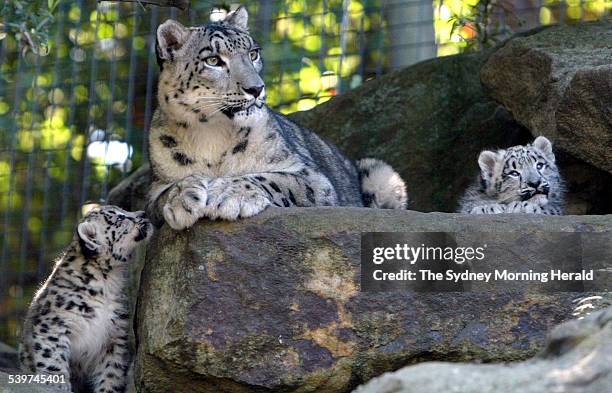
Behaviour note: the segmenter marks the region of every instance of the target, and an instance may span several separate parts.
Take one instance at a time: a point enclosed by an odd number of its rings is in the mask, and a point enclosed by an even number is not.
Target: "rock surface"
[[[482,81],[490,95],[510,111],[515,119],[528,128],[534,136],[543,135],[548,137],[561,149],[612,174],[612,40],[612,23],[601,22],[567,26],[558,26],[547,28],[532,34],[520,35],[509,40],[491,55],[481,72]]]
[[[551,333],[544,351],[535,358],[521,363],[488,365],[460,364],[433,362],[404,368],[396,372],[384,375],[355,390],[355,393],[421,393],[425,385],[428,393],[441,393],[456,392],[459,386],[461,393],[533,393],[552,392],[575,393],[604,393],[612,391],[612,307],[592,314],[584,319],[569,321],[555,328]]]
[[[612,216],[578,216],[552,217],[517,215],[481,216],[349,208],[304,209],[270,209],[258,216],[232,223],[200,221],[196,226],[183,232],[175,232],[164,225],[150,243],[141,282],[137,320],[137,337],[139,344],[136,367],[136,383],[141,392],[251,392],[294,391],[345,392],[386,371],[427,360],[467,361],[477,359],[488,362],[523,360],[535,354],[543,346],[546,330],[571,317],[574,294],[526,295],[484,292],[454,293],[360,292],[360,232],[450,231],[505,232],[525,228],[553,231],[612,231]]]

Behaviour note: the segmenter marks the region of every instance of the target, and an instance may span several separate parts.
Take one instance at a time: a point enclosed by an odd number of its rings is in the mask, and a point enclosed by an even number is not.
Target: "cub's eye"
[[[509,171],[508,175],[514,177],[519,177],[520,175],[520,173],[514,170],[510,172]]]
[[[537,169],[540,170],[544,168],[545,166],[545,164],[543,163],[538,163],[536,166]]]
[[[215,67],[219,66],[223,64],[222,60],[217,56],[211,56],[209,57],[208,57],[204,60],[207,65]]]
[[[249,52],[250,58],[253,62],[257,60],[259,57],[259,50],[257,49],[253,50],[252,50]]]

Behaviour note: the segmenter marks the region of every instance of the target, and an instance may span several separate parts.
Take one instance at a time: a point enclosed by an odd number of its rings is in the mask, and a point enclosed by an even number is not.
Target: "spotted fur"
[[[503,150],[481,152],[478,161],[481,171],[477,180],[466,192],[460,202],[459,213],[475,214],[522,213],[536,214],[559,215],[563,214],[563,197],[564,189],[562,180],[556,165],[551,143],[547,138],[540,136],[531,144],[523,146],[516,146]]]
[[[265,104],[266,92],[264,83],[260,76],[263,64],[259,46],[247,31],[247,11],[241,7],[222,22],[187,28],[170,19],[159,27],[157,34],[157,52],[161,69],[158,92],[160,105],[155,112],[149,136],[150,158],[154,180],[147,211],[157,225],[166,222],[175,229],[188,228],[202,217],[232,220],[257,214],[269,206],[364,206],[387,208],[405,208],[405,193],[403,181],[389,166],[379,161],[377,169],[368,176],[362,176],[357,164],[340,153],[337,148],[283,116],[270,110]],[[388,188],[363,190],[361,180],[374,184],[393,184]],[[364,192],[377,198],[373,199],[363,198]]]
[[[106,206],[91,211],[78,226],[72,242],[55,266],[53,271],[35,296],[29,308],[25,322],[20,348],[20,360],[23,371],[35,374],[60,374],[65,376],[66,383],[57,385],[61,390],[71,392],[117,393],[125,391],[130,358],[128,343],[128,312],[124,290],[128,263],[137,245],[150,236],[153,228],[142,212],[129,213],[113,206]]]

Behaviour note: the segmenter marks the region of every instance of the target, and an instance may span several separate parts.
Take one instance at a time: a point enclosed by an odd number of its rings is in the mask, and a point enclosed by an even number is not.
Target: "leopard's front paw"
[[[181,230],[193,226],[204,214],[208,198],[208,189],[209,179],[201,177],[189,176],[173,186],[168,195],[167,201],[163,208],[163,214],[166,222],[175,230]]]
[[[226,220],[235,220],[239,218],[251,217],[265,210],[270,204],[270,200],[251,184],[245,181],[236,181],[229,179],[215,179],[209,187],[207,207],[203,215],[213,219],[219,218]]]

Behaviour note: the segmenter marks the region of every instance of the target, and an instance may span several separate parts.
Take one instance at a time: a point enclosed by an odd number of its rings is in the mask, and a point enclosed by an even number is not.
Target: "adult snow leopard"
[[[530,144],[524,146],[520,145],[496,151],[482,151],[478,159],[481,172],[475,182],[466,192],[460,202],[459,212],[470,214],[525,213],[559,215],[563,214],[563,195],[564,189],[562,180],[556,165],[551,142],[543,136],[539,136]]]
[[[176,230],[189,227],[202,217],[232,220],[257,214],[269,206],[361,206],[398,209],[405,208],[407,199],[404,182],[390,166],[379,160],[367,159],[354,162],[343,156],[337,148],[267,107],[265,85],[259,74],[264,66],[260,48],[250,35],[247,28],[248,14],[241,6],[223,21],[195,27],[186,27],[171,19],[158,27],[156,49],[161,70],[158,85],[158,107],[154,114],[149,136],[149,148],[153,179],[147,210],[148,216],[158,225],[165,221]]]
[[[64,254],[57,262],[50,276],[34,297],[26,317],[20,348],[20,360],[23,371],[32,373],[58,375],[64,379],[56,385],[64,391],[73,392],[116,393],[125,391],[130,358],[128,343],[128,313],[124,291],[128,262],[137,245],[151,235],[153,228],[142,212],[128,213],[112,205],[90,211],[78,226],[72,242]]]

